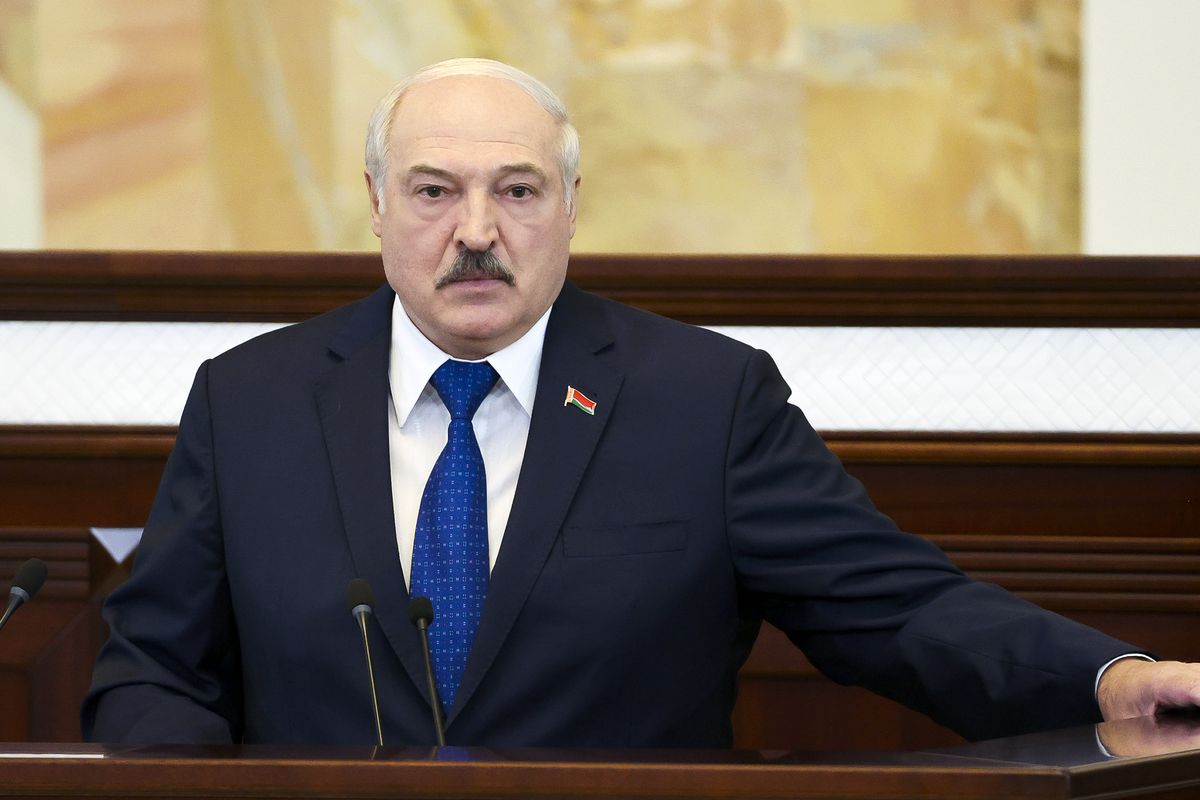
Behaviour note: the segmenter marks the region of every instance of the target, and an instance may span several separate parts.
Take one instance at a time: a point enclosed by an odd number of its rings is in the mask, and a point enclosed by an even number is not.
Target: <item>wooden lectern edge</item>
[[[907,766],[867,764],[745,764],[674,762],[476,760],[465,762],[351,759],[126,758],[22,759],[14,766],[0,753],[0,796],[93,797],[257,797],[536,798],[739,798],[894,798],[939,797],[954,798],[1069,797],[1070,771],[1060,768],[1020,766]]]
[[[811,798],[944,798],[986,800],[1013,798],[1189,797],[1200,793],[1200,749],[1139,757],[1107,759],[1096,750],[1075,767],[1036,762],[1071,756],[1096,741],[1096,727],[1087,727],[930,751],[903,753],[795,753],[780,751],[591,750],[444,748],[337,748],[257,746],[223,747],[0,744],[0,797],[356,798],[360,797],[435,798],[727,798],[741,800]],[[1153,734],[1159,723],[1145,719],[1139,725]],[[1106,725],[1136,727],[1140,721],[1123,721]]]

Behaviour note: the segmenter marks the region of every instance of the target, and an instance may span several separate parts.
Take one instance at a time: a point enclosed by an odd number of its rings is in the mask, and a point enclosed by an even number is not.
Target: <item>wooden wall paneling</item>
[[[765,624],[750,658],[739,674],[738,696],[733,719],[736,747],[751,749],[785,749],[807,751],[890,751],[946,746],[963,742],[962,738],[920,714],[861,688],[840,686],[823,677],[781,632]]]
[[[87,599],[90,591],[89,535],[86,530],[78,529],[65,530],[44,528],[21,529],[17,528],[4,528],[4,535],[0,540],[0,585],[8,587],[19,568],[27,559],[36,557],[46,562],[48,568],[47,579],[37,597],[40,601],[46,599],[77,601]]]
[[[115,564],[111,556],[96,539],[89,528],[77,527],[21,527],[0,525],[0,584],[9,585],[20,565],[30,558],[39,558],[47,563],[48,571],[47,579],[36,598],[39,603],[47,601],[82,602],[102,597],[111,588],[114,576],[119,580],[124,577],[123,565]]]
[[[1200,257],[976,256],[813,256],[577,254],[572,257],[568,275],[581,287],[668,316],[703,324],[800,325],[1000,325],[1196,327],[1200,322]],[[384,283],[380,255],[373,253],[36,252],[0,252],[0,319],[245,320],[298,320],[358,299]]]
[[[72,742],[80,740],[79,708],[90,683],[91,666],[103,640],[99,633],[99,603],[47,603],[23,609],[31,618],[21,621],[44,626],[43,630],[56,632],[26,668],[28,676],[31,718],[27,735],[28,741],[49,742]]]
[[[904,529],[927,534],[969,531],[1000,536],[1054,531],[1069,536],[1104,536],[1144,530],[1148,535],[1195,535],[1200,524],[1195,498],[1197,474],[1195,468],[1177,467],[1081,466],[953,465],[915,464],[899,470],[896,465],[848,464],[848,470],[867,485],[876,504],[892,516]]]
[[[0,426],[0,526],[142,527],[175,437],[174,428],[139,426]]]
[[[1200,435],[1164,436],[858,433],[827,434],[830,446],[867,486],[879,506],[913,531],[933,539],[973,575],[998,582],[1035,601],[1167,657],[1200,660],[1200,523],[1195,512],[1200,481]],[[66,562],[41,601],[77,601],[102,595],[126,573],[92,545],[80,547],[82,533],[30,532],[28,526],[142,525],[174,434],[168,428],[0,428],[0,473],[17,481],[0,481],[0,526],[9,526],[0,543],[0,577],[6,577],[32,549]],[[739,746],[820,750],[903,749],[952,743],[957,737],[916,714],[859,689],[837,687],[820,676],[778,632],[766,628],[742,673],[735,722]],[[93,604],[87,626],[68,613],[46,623],[62,632],[63,644],[56,650],[44,639],[25,652],[23,665],[45,650],[40,667],[73,694],[69,715],[51,701],[41,701],[52,721],[28,721],[46,736],[61,736],[74,724],[74,705],[82,695],[100,636],[98,615]],[[38,691],[25,671],[0,668],[0,697],[29,696]]]
[[[839,433],[826,434],[826,440],[852,473],[866,484],[875,503],[893,517],[902,528],[922,534],[980,533],[998,536],[1053,533],[1078,537],[1135,534],[1147,536],[1200,536],[1200,435],[1081,434]]]
[[[1173,613],[1200,614],[1200,538],[1110,536],[1106,537],[1036,536],[993,536],[975,534],[929,536],[961,567],[977,579],[999,584],[1056,611],[1120,612],[1149,610]]]
[[[48,564],[48,578],[40,593],[14,614],[0,635],[0,733],[0,741],[72,742],[80,740],[78,709],[90,682],[91,665],[105,634],[98,610],[118,568],[86,528],[0,528],[0,583],[7,587],[19,565],[32,556],[43,559]]]

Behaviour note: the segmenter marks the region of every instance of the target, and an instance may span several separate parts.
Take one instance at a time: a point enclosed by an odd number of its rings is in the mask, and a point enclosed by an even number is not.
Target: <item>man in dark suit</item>
[[[417,634],[405,617],[411,587],[434,597],[436,669],[451,743],[487,745],[728,746],[736,674],[763,619],[783,629],[826,675],[895,697],[972,738],[1080,723],[1198,701],[1194,667],[1126,658],[1134,648],[968,579],[923,539],[901,533],[877,511],[788,400],[789,390],[766,355],[736,342],[582,293],[565,281],[579,190],[577,138],[558,99],[536,80],[496,62],[463,59],[424,69],[381,101],[368,134],[367,182],[388,285],[363,301],[242,345],[200,367],[130,580],[106,604],[111,637],[100,657],[83,714],[85,735],[98,741],[371,743],[375,732],[357,630],[342,601],[351,578],[366,577],[376,594],[372,639],[384,738],[393,745],[433,740]]]

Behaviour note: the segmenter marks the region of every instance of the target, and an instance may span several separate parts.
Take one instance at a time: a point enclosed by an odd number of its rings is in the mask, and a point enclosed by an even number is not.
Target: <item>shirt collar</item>
[[[389,367],[389,381],[399,426],[403,426],[428,384],[433,372],[451,357],[425,337],[407,315],[397,296],[393,302]],[[486,358],[499,375],[500,380],[514,396],[528,415],[532,413],[546,329],[550,312],[549,308],[521,338]]]

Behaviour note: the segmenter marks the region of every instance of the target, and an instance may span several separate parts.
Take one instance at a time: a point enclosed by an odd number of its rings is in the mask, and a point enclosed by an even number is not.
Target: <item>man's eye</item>
[[[523,185],[517,185],[509,189],[509,193],[513,198],[522,199],[533,195],[533,191],[531,187]]]
[[[436,186],[424,186],[418,189],[417,194],[433,199],[441,197],[445,191],[442,187]]]

